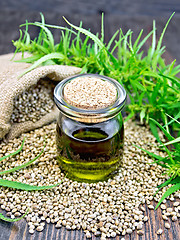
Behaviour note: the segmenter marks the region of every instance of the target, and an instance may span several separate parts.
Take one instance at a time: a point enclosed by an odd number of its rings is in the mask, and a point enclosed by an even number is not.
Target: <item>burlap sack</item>
[[[14,123],[10,121],[14,106],[14,99],[15,97],[39,82],[39,80],[46,77],[55,81],[60,81],[66,77],[80,73],[81,69],[76,67],[64,66],[57,65],[45,66],[39,67],[24,75],[20,79],[19,76],[31,65],[26,63],[19,63],[11,61],[10,60],[14,54],[8,54],[0,56],[0,109],[0,139],[3,139],[5,137],[8,139],[12,139],[20,135],[21,133],[29,131],[47,124],[55,120],[57,116],[58,111],[55,105],[50,112],[42,116],[37,122],[27,121],[18,123]],[[16,54],[16,60],[20,58],[20,54]]]

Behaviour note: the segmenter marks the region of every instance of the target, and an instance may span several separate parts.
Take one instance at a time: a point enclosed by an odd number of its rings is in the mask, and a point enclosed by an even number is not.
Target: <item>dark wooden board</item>
[[[15,223],[7,223],[0,220],[0,240],[77,240],[86,240],[85,234],[81,231],[69,231],[64,228],[56,229],[54,224],[46,224],[45,229],[41,232],[35,232],[32,236],[28,231],[28,226],[24,219]],[[160,208],[156,211],[147,209],[146,205],[146,214],[149,218],[148,222],[146,222],[143,228],[144,232],[144,236],[138,236],[136,231],[129,235],[124,236],[126,240],[180,240],[179,221],[175,222],[169,221],[171,228],[168,230],[164,228],[164,222],[162,219],[161,209]],[[12,52],[13,48],[10,40],[18,38],[18,25],[22,23],[27,19],[34,21],[39,20],[39,12],[20,12],[12,10],[6,10],[0,9],[0,20],[1,24],[0,29],[0,54],[5,53]],[[142,27],[146,34],[152,27],[152,23],[153,17],[143,16],[133,16],[111,15],[107,15],[105,19],[105,39],[108,40],[119,27],[122,27],[125,33],[130,27],[134,32],[136,36]],[[170,26],[167,32],[166,40],[164,41],[170,54],[166,55],[168,63],[172,60],[174,55],[179,59],[180,54],[179,42],[180,30],[179,26],[180,22],[180,17],[177,16]],[[91,28],[93,32],[100,31],[100,16],[98,15],[86,16],[70,15],[66,17],[76,25],[82,19],[85,28]],[[60,17],[58,13],[48,13],[45,14],[48,23],[61,24],[62,21],[59,22]],[[158,29],[158,33],[161,32],[165,23],[167,18],[156,17]],[[157,235],[156,233],[159,228],[163,229],[163,235]],[[118,236],[112,239],[120,240],[123,236]],[[100,240],[100,238],[92,237],[92,239]],[[172,206],[172,202],[168,202],[169,206]],[[33,36],[37,35],[37,31],[35,31]],[[56,38],[60,37],[57,33]]]
[[[0,240],[58,240],[84,240],[86,239],[85,235],[82,230],[80,231],[75,230],[71,231],[67,230],[63,227],[59,229],[55,229],[55,224],[46,224],[43,232],[38,232],[36,231],[33,235],[29,234],[28,227],[26,221],[22,219],[21,221],[14,223],[7,223],[0,220]],[[145,214],[150,219],[143,225],[144,235],[140,237],[135,230],[132,234],[125,235],[126,240],[180,240],[180,234],[179,221],[174,222],[169,219],[168,221],[172,227],[169,230],[164,227],[165,222],[162,218],[162,211],[159,207],[156,211],[154,210],[149,210],[145,204],[146,211]],[[160,227],[163,231],[162,235],[155,234]],[[118,236],[115,238],[107,238],[113,240],[119,240],[124,236]],[[92,236],[92,240],[100,240],[100,237]],[[168,202],[168,207],[172,207],[172,202]],[[156,204],[154,201],[154,207]]]

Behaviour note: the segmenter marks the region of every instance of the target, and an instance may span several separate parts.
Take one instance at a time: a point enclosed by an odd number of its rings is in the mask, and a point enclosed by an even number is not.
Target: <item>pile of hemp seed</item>
[[[158,164],[152,164],[153,160],[149,156],[134,145],[135,144],[156,154],[163,156],[164,153],[158,150],[156,140],[147,128],[139,125],[131,121],[125,122],[125,138],[123,164],[114,178],[107,181],[95,183],[81,183],[65,178],[58,165],[56,158],[55,131],[56,124],[54,123],[24,134],[8,143],[0,142],[0,157],[17,150],[20,146],[25,136],[25,144],[22,151],[17,155],[11,158],[4,160],[0,163],[0,167],[1,171],[17,166],[30,160],[39,154],[43,147],[45,135],[47,142],[44,153],[31,166],[7,175],[3,175],[3,179],[12,180],[39,186],[60,183],[57,187],[47,190],[30,192],[1,187],[0,190],[0,207],[7,212],[7,216],[13,219],[19,217],[29,209],[29,213],[25,217],[29,227],[29,233],[33,234],[36,230],[42,232],[46,224],[51,223],[55,224],[56,228],[66,227],[69,230],[76,230],[83,229],[87,238],[91,238],[92,235],[101,236],[101,240],[119,235],[123,236],[131,233],[136,230],[139,235],[144,235],[143,226],[148,220],[148,216],[145,215],[145,203],[150,210],[154,211],[154,207],[153,200],[157,203],[167,188],[164,188],[154,196],[158,185],[164,182],[167,176],[162,174],[163,170]],[[162,217],[165,222],[165,227],[170,229],[170,221],[179,221],[180,213],[180,191],[170,195],[168,199],[173,202],[173,207],[169,208],[166,204],[166,199],[161,205],[162,213]],[[162,234],[163,229],[157,229],[157,234]]]
[[[18,95],[14,98],[13,110],[10,121],[12,123],[18,123],[28,121],[34,122],[38,121],[41,117],[45,115],[51,111],[54,105],[53,96],[53,90],[55,85],[51,80],[45,79],[41,79],[37,84],[32,86]]]

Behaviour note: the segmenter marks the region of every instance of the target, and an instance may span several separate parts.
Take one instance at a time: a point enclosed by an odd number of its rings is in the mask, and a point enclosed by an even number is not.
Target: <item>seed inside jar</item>
[[[117,97],[117,92],[116,88],[113,84],[106,80],[106,81],[96,77],[90,77],[86,76],[88,77],[79,77],[72,80],[65,85],[64,90],[64,98],[67,102],[68,103],[76,107],[84,109],[88,109],[93,110],[98,109],[105,108],[113,104],[115,101]]]

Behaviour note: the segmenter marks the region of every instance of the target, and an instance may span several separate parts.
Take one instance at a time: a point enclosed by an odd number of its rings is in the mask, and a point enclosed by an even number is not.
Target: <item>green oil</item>
[[[92,182],[102,181],[114,175],[117,171],[119,167],[122,163],[123,145],[124,139],[124,132],[123,121],[121,115],[107,121],[99,123],[93,124],[86,124],[75,121],[62,115],[61,114],[59,120],[57,124],[57,130],[56,139],[58,155],[57,159],[62,170],[67,173],[69,178],[77,181]]]

